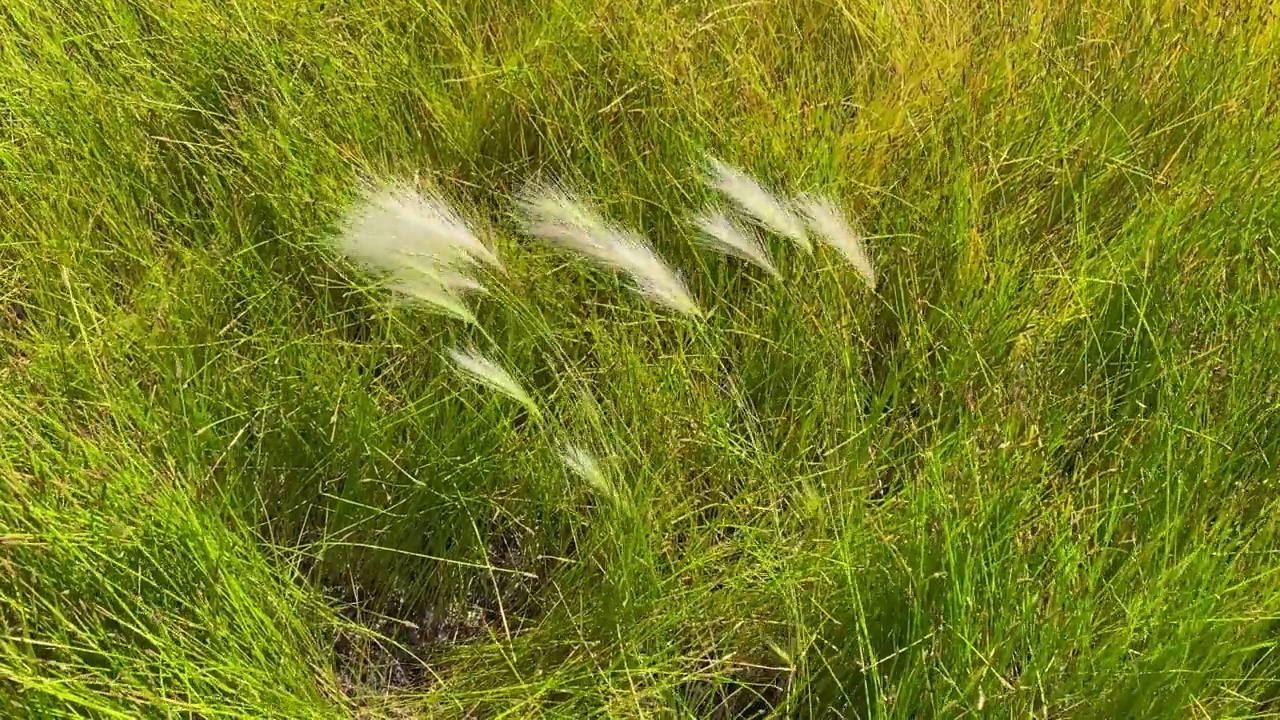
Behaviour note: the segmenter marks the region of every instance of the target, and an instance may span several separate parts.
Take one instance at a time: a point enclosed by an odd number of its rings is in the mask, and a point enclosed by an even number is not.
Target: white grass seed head
[[[875,291],[876,285],[875,269],[867,253],[863,236],[846,217],[835,202],[826,197],[814,195],[800,197],[798,204],[802,209],[810,226],[822,241],[840,253],[849,264],[856,270],[871,289]]]
[[[749,262],[759,267],[777,280],[781,277],[759,237],[755,232],[739,223],[719,209],[707,209],[692,218],[692,222],[700,231],[700,243],[711,249]]]
[[[338,247],[352,257],[380,269],[390,270],[403,264],[406,257],[441,265],[484,263],[503,270],[503,264],[494,251],[484,243],[450,205],[438,194],[421,192],[404,182],[383,182],[366,185],[360,197],[344,216]]]
[[[803,220],[793,211],[789,202],[778,196],[749,174],[714,157],[709,156],[706,161],[706,183],[727,197],[744,213],[764,228],[772,231],[790,240],[806,252],[812,252],[812,244],[808,238]]]
[[[422,277],[407,277],[388,283],[387,287],[398,295],[397,304],[406,303],[423,303],[441,312],[470,324],[477,324],[476,316],[458,295],[439,284]]]
[[[541,185],[526,188],[516,200],[525,232],[550,244],[585,256],[599,265],[623,273],[629,277],[638,293],[655,302],[683,314],[698,317],[701,313],[678,272],[665,263],[641,235],[605,221],[597,211],[573,194],[555,186]]]
[[[615,483],[602,468],[592,453],[581,446],[570,443],[562,445],[560,456],[562,461],[570,472],[586,483],[589,488],[610,502],[622,508],[628,506],[626,500]]]
[[[496,391],[513,399],[525,406],[533,415],[540,416],[540,411],[533,399],[513,376],[496,361],[488,357],[476,349],[468,347],[463,349],[452,349],[448,351],[449,358],[464,377]]]
[[[411,301],[419,301],[455,317],[474,323],[474,317],[460,297],[463,292],[483,292],[484,288],[471,274],[473,266],[483,263],[500,270],[505,269],[496,253],[482,241],[447,202],[437,194],[423,194],[406,183],[385,182],[365,185],[360,197],[344,215],[335,244],[341,252],[370,268],[390,276],[389,287]]]

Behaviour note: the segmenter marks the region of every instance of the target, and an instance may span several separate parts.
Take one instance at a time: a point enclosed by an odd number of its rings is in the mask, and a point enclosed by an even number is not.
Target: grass
[[[741,3],[559,0],[549,3],[58,1],[12,0],[0,14],[0,713],[10,717],[514,716],[721,717],[1273,717],[1280,714],[1280,565],[1276,483],[1280,449],[1280,109],[1276,103],[1280,20],[1266,2],[1169,4],[811,0]],[[389,307],[363,274],[332,252],[328,236],[364,177],[420,175],[490,226],[508,273],[475,308],[483,331],[413,307]],[[768,242],[782,281],[702,247],[686,217],[712,200],[700,162],[709,154],[750,171],[778,190],[836,197],[867,234],[876,290],[828,247],[806,256],[775,235]],[[612,219],[643,231],[684,277],[705,321],[665,313],[631,293],[623,280],[523,238],[511,216],[513,194],[538,179],[572,184]],[[445,353],[475,343],[516,375],[546,417],[458,377]]]

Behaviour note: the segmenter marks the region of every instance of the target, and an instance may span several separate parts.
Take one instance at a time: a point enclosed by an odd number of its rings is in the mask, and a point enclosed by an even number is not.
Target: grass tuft
[[[0,24],[0,718],[203,717],[1264,718],[1280,714],[1280,243],[1280,22],[1271,3],[985,0],[698,2],[648,0],[281,2],[7,0]],[[406,308],[352,287],[355,266]],[[571,188],[521,184],[540,177],[574,179]],[[521,229],[555,249],[511,241]]]

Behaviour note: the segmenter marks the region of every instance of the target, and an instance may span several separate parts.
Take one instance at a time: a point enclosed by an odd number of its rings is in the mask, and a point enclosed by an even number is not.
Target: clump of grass
[[[876,286],[875,269],[866,251],[864,239],[861,233],[856,230],[833,200],[827,197],[815,195],[808,195],[800,198],[798,204],[802,210],[810,227],[824,243],[836,250],[860,275],[870,289],[875,290]]]
[[[699,229],[701,243],[708,248],[750,262],[763,270],[775,279],[780,279],[781,276],[757,234],[732,218],[723,211],[716,209],[706,209],[693,218],[693,224]]]
[[[610,716],[1113,717],[1263,717],[1280,698],[1280,562],[1274,465],[1280,451],[1275,223],[1277,138],[1275,25],[1235,22],[1187,2],[1160,10],[1098,1],[1064,13],[1048,2],[1015,3],[1035,27],[1024,33],[973,3],[903,3],[890,15],[867,3],[760,3],[749,13],[704,15],[689,54],[690,9],[674,2],[609,14],[609,32],[585,32],[567,5],[509,4],[500,14],[426,12],[407,24],[381,2],[357,29],[324,13],[291,13],[285,33],[272,3],[148,3],[145,22],[123,23],[103,6],[15,0],[6,16],[6,70],[0,238],[0,524],[0,717],[149,716]],[[504,354],[483,343],[554,421],[528,425],[460,411],[401,323],[368,330],[347,299],[280,276],[323,274],[305,257],[278,257],[249,223],[286,238],[310,236],[315,213],[359,157],[413,159],[475,182],[511,185],[511,168],[572,162],[662,208],[688,197],[662,161],[710,143],[775,159],[783,200],[767,195],[819,245],[820,223],[779,179],[841,174],[877,195],[877,226],[903,246],[892,272],[904,282],[877,314],[846,301],[854,270],[831,282],[721,284],[720,317],[677,339],[653,338],[654,323],[576,323],[571,301],[550,306],[539,277],[506,294],[485,261],[398,252],[378,270],[400,298],[461,313],[487,285]],[[365,686],[325,629],[342,620],[319,596],[333,584],[350,585],[361,618],[407,619],[425,639],[438,621],[494,631],[429,649],[430,684]],[[589,390],[571,406],[513,364],[544,352]],[[385,225],[449,235],[449,214],[393,192]],[[781,269],[770,223],[717,195],[724,213],[757,231]],[[541,478],[567,477],[600,507],[594,515]],[[601,478],[631,500],[631,513],[614,512]],[[979,267],[991,280],[950,291]],[[561,453],[564,438],[596,452]],[[561,417],[585,435],[559,437]],[[143,42],[159,26],[173,42]]]
[[[365,186],[359,198],[347,211],[342,219],[336,245],[341,252],[366,266],[387,276],[387,287],[408,301],[421,303],[469,323],[475,323],[474,315],[463,299],[467,293],[485,293],[485,287],[472,274],[476,266],[484,264],[501,271],[506,269],[497,255],[440,195],[420,192],[405,182],[382,182]]]
[[[813,249],[803,221],[793,210],[790,203],[775,193],[749,174],[714,157],[708,157],[706,161],[706,181],[708,185],[722,193],[744,213],[762,227],[788,239],[807,253],[811,253]]]
[[[640,234],[604,220],[598,212],[572,193],[551,185],[538,185],[524,188],[517,200],[523,226],[526,232],[548,243],[585,256],[601,266],[624,273],[632,281],[635,291],[643,297],[684,315],[700,317],[701,311],[678,272],[669,266]]]

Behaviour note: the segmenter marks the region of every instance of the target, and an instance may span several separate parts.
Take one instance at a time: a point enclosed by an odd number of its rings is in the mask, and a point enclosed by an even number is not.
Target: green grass
[[[730,4],[628,0],[548,2],[12,0],[0,12],[0,689],[5,717],[427,716],[1244,718],[1280,716],[1280,238],[1280,19],[1266,3],[1090,3],[800,0]],[[449,372],[443,350],[479,336],[459,323],[410,308],[388,309],[362,276],[326,248],[326,233],[365,174],[424,175],[493,224],[510,276],[479,308],[479,320],[546,414],[545,421]],[[695,165],[710,151],[790,191],[816,189],[840,198],[868,230],[880,280],[874,294],[829,251],[808,258],[772,239],[784,283],[698,249],[679,216],[708,200]],[[655,311],[612,278],[516,235],[509,194],[535,176],[566,179],[655,240],[711,314],[704,326]],[[556,453],[566,439],[595,449],[631,502],[611,505],[565,471]],[[409,620],[450,640],[416,645],[382,614]],[[394,654],[408,680],[379,665]]]

